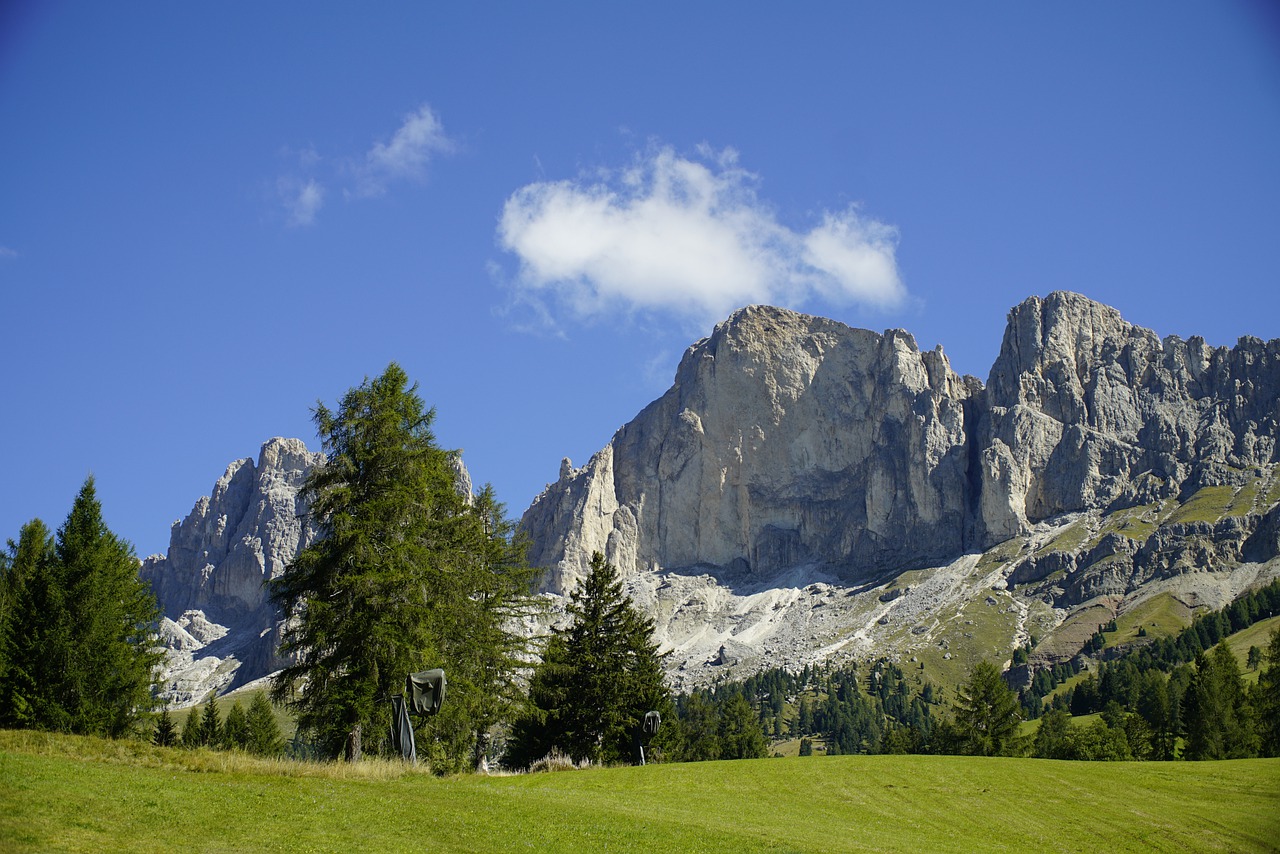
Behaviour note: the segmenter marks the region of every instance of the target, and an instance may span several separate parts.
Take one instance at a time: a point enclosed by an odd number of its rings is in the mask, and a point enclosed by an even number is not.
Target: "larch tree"
[[[495,685],[509,692],[511,640],[502,622],[527,596],[530,573],[490,491],[482,493],[483,507],[478,510],[458,484],[452,453],[438,447],[432,428],[435,411],[427,408],[402,369],[393,362],[382,375],[346,392],[335,412],[319,403],[313,416],[328,459],[309,476],[302,491],[321,533],[271,585],[271,594],[288,619],[280,650],[293,661],[275,676],[272,698],[295,708],[301,730],[309,732],[322,752],[358,760],[366,735],[374,746],[385,740],[391,721],[389,697],[402,691],[407,674],[439,666],[448,673],[449,692],[440,717],[425,725],[422,751],[440,768],[457,765],[477,752],[476,743],[503,705],[493,700]]]

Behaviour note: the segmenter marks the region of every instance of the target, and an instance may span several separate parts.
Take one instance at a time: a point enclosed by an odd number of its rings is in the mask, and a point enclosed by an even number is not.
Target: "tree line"
[[[301,496],[320,534],[268,588],[286,621],[280,650],[291,662],[273,678],[271,699],[291,709],[299,724],[295,743],[309,755],[358,761],[366,753],[392,755],[392,700],[411,673],[442,666],[448,674],[447,698],[437,715],[414,721],[419,751],[438,772],[484,767],[491,759],[526,768],[551,753],[594,764],[633,761],[644,747],[652,759],[701,760],[764,756],[772,739],[799,738],[803,749],[820,739],[828,753],[1027,753],[1084,758],[1173,758],[1205,758],[1276,753],[1280,643],[1273,637],[1257,687],[1245,690],[1235,660],[1219,642],[1231,630],[1260,618],[1280,605],[1280,583],[1242,598],[1223,613],[1198,618],[1188,630],[1100,667],[1071,691],[1050,701],[1035,741],[1017,738],[1018,723],[1043,711],[1048,692],[1079,669],[1078,661],[1036,676],[1021,701],[992,664],[979,664],[949,705],[935,685],[915,683],[893,662],[769,671],[671,698],[650,621],[632,608],[613,567],[599,553],[570,599],[566,622],[538,640],[522,628],[539,610],[524,540],[488,485],[474,495],[459,487],[455,453],[439,446],[432,429],[435,415],[394,362],[383,374],[347,391],[334,410],[319,402],[313,416],[326,456],[303,485]],[[212,697],[178,734],[166,711],[152,724],[161,652],[155,634],[159,609],[137,572],[134,550],[105,527],[91,477],[56,534],[34,519],[0,557],[0,724],[120,737],[150,730],[157,743],[233,747],[267,754],[279,748],[265,724],[271,705],[261,698],[244,714],[236,704],[223,719]],[[1063,724],[1067,711],[1104,713],[1084,734]],[[641,726],[651,711],[665,721],[655,734]]]

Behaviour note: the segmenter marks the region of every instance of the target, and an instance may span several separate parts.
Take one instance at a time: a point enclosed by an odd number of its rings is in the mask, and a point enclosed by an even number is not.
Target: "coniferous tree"
[[[515,723],[509,753],[511,764],[524,767],[557,747],[577,761],[618,762],[633,757],[643,714],[655,709],[669,720],[671,707],[657,649],[652,639],[653,621],[638,614],[623,593],[615,568],[595,552],[588,575],[570,596],[571,625],[554,633],[531,680],[528,713]]]
[[[984,756],[1015,755],[1021,748],[1017,735],[1021,714],[1016,694],[1006,684],[999,670],[989,662],[983,661],[975,666],[968,683],[962,687],[955,709],[956,723],[963,742],[965,753]]]
[[[228,712],[222,727],[221,740],[221,745],[227,749],[248,750],[249,734],[246,714],[239,704],[235,703]]]
[[[1273,757],[1280,756],[1280,629],[1275,629],[1270,635],[1265,655],[1268,666],[1260,672],[1257,685],[1253,696],[1258,722],[1258,732],[1260,739],[1260,751],[1264,756]]]
[[[768,743],[760,727],[758,717],[746,699],[740,693],[734,693],[719,706],[719,739],[721,759],[737,759],[760,758],[767,756],[768,750]]]
[[[120,737],[134,730],[154,705],[153,682],[162,654],[154,643],[154,627],[160,612],[149,586],[138,577],[138,562],[131,546],[114,535],[104,523],[92,476],[82,488],[67,519],[57,534],[55,549],[65,591],[72,648],[62,694],[63,702],[71,717],[71,731]]]
[[[194,749],[201,746],[201,715],[199,709],[193,708],[189,712],[183,725],[180,740],[180,746],[189,749]]]
[[[508,719],[523,700],[524,692],[516,677],[525,664],[530,648],[529,639],[507,628],[515,620],[530,613],[534,603],[529,594],[537,571],[526,562],[527,540],[507,517],[490,484],[481,488],[458,527],[462,545],[457,556],[458,588],[450,597],[454,604],[447,615],[448,628],[438,636],[442,659],[448,663],[448,705],[423,725],[425,753],[437,771],[454,772],[466,767],[486,771],[491,731],[500,721]]]
[[[1234,655],[1224,642],[1196,657],[1196,670],[1185,697],[1186,744],[1184,754],[1186,759],[1226,759],[1256,756],[1259,744],[1251,707],[1247,700],[1239,667]]]
[[[0,678],[0,696],[5,697],[5,723],[13,725],[119,737],[135,731],[152,708],[155,668],[163,656],[154,643],[153,626],[159,615],[154,596],[138,575],[138,563],[131,546],[114,535],[104,524],[92,476],[83,485],[64,524],[59,529],[50,552],[46,528],[37,519],[25,527],[9,572],[15,592],[3,623],[4,668]]]
[[[704,761],[718,759],[721,755],[720,733],[715,706],[702,691],[696,691],[683,700],[679,713],[679,721],[681,729],[681,748],[678,755],[682,761]]]
[[[198,731],[198,743],[202,746],[216,748],[222,745],[223,728],[215,695],[211,693],[199,716]]]
[[[57,568],[52,537],[44,523],[36,519],[23,526],[18,542],[8,541],[9,554],[4,580],[6,609],[0,625],[0,726],[16,728],[67,729],[65,717],[55,697],[68,647],[66,616],[63,591]]]
[[[381,376],[347,392],[335,413],[319,403],[314,417],[328,460],[310,475],[302,492],[322,533],[318,541],[300,553],[281,577],[272,582],[272,598],[293,618],[285,631],[281,651],[295,659],[275,677],[273,699],[289,702],[297,712],[299,725],[328,753],[359,759],[363,732],[375,736],[389,731],[391,695],[401,693],[407,674],[442,665],[449,676],[449,694],[440,717],[426,725],[431,737],[418,743],[437,762],[458,763],[481,752],[476,743],[511,700],[517,646],[503,625],[526,596],[530,573],[491,493],[483,493],[479,511],[458,488],[451,454],[437,446],[431,427],[435,412],[426,408],[402,369],[393,362]]]
[[[264,694],[259,693],[254,695],[246,716],[247,732],[247,750],[255,755],[264,756],[275,756],[283,750],[283,738],[268,699]]]
[[[163,708],[158,718],[152,740],[156,746],[167,747],[176,746],[179,737],[176,726],[167,708]]]

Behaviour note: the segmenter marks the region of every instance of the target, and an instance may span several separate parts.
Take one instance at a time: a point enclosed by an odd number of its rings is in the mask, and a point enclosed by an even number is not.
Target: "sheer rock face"
[[[1280,419],[1280,342],[1243,338],[1235,348],[1211,348],[1196,336],[1187,341],[1171,336],[1161,341],[1154,333],[1125,322],[1116,310],[1074,294],[1057,292],[1044,299],[1030,298],[1011,311],[1002,348],[990,374],[980,430],[981,525],[994,542],[1026,530],[1027,523],[1065,513],[1115,505],[1123,506],[1187,494],[1203,486],[1233,483],[1243,470],[1276,460],[1277,423]]]
[[[257,463],[247,457],[232,463],[215,485],[211,495],[199,499],[186,519],[174,523],[167,556],[151,556],[144,563],[140,575],[151,583],[165,615],[175,620],[188,610],[200,610],[215,622],[239,622],[249,615],[271,607],[263,583],[282,574],[289,561],[316,536],[298,492],[310,470],[324,461],[324,454],[310,452],[300,439],[273,438],[262,446]]]
[[[564,594],[582,577],[592,551],[601,551],[623,574],[699,567],[713,575],[762,581],[797,566],[814,565],[849,583],[861,583],[900,568],[929,565],[1027,533],[1034,523],[1067,512],[1144,503],[1236,479],[1241,469],[1275,461],[1280,387],[1280,342],[1245,338],[1234,348],[1211,348],[1201,339],[1164,339],[1124,321],[1116,310],[1074,294],[1059,292],[1014,307],[987,385],[953,373],[940,349],[921,353],[910,335],[898,329],[879,334],[777,308],[751,307],[738,311],[685,353],[671,390],[646,408],[581,469],[562,462],[560,479],[535,500],[521,521],[532,540],[531,561],[549,569],[545,589]]]
[[[233,462],[216,482],[211,495],[199,499],[186,519],[173,523],[167,556],[148,556],[139,572],[150,583],[164,615],[161,636],[168,650],[164,668],[166,701],[176,706],[199,703],[209,691],[225,692],[279,669],[284,663],[276,654],[281,620],[264,584],[282,574],[293,557],[317,537],[298,491],[311,470],[324,461],[324,454],[310,452],[300,439],[273,438],[262,445],[256,464],[250,457]]]
[[[760,580],[797,565],[818,561],[850,578],[941,558],[963,551],[973,495],[968,485],[968,405],[978,383],[957,377],[940,350],[921,353],[910,335],[900,330],[879,334],[777,308],[751,307],[738,311],[684,354],[672,388],[629,423],[582,469],[563,462],[559,481],[537,498],[521,521],[532,537],[531,561],[551,568],[547,589],[564,593],[583,575],[592,551],[601,551],[625,575],[652,568],[707,567]]]

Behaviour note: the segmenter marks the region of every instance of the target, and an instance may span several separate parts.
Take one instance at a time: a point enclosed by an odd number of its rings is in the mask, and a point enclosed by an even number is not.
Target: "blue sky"
[[[769,301],[877,330],[905,327],[925,349],[941,343],[958,371],[985,378],[999,345],[1007,310],[1025,297],[1068,288],[1112,305],[1141,326],[1229,346],[1241,335],[1280,337],[1280,16],[1268,2],[862,3],[628,4],[40,3],[0,3],[0,506],[0,539],[35,515],[59,525],[86,474],[94,473],[108,523],[143,555],[167,548],[169,523],[185,515],[228,465],[274,435],[299,436],[318,447],[309,411],[398,360],[438,411],[437,434],[518,516],[569,455],[579,465],[670,382],[681,352],[739,304]]]

